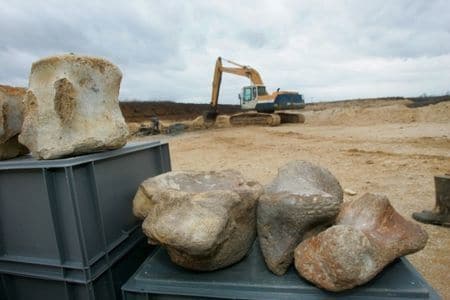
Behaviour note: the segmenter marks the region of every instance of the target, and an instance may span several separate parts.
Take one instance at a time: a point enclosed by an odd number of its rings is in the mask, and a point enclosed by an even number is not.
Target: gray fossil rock
[[[357,200],[344,203],[337,219],[336,225],[317,235],[300,243],[295,251],[295,266],[300,275],[320,287],[332,291],[342,291],[365,283],[374,277],[388,264],[398,257],[418,251],[424,248],[428,237],[425,231],[419,225],[405,219],[395,211],[385,196],[374,194],[366,194]]]
[[[36,158],[43,159],[52,159],[67,156],[118,148],[124,146],[127,140],[128,130],[119,107],[118,97],[122,73],[115,65],[101,58],[73,55],[61,55],[45,58],[33,63],[29,80],[29,88],[24,98],[25,108],[25,117],[19,141],[28,147]]]
[[[322,167],[306,161],[291,161],[279,169],[277,177],[266,187],[266,193],[281,193],[286,192],[304,196],[321,194],[324,195],[330,195],[342,202],[343,196],[343,191],[341,186],[338,181],[330,171]]]
[[[274,274],[283,275],[293,261],[294,249],[301,241],[311,235],[323,230],[332,223],[339,212],[343,197],[343,191],[337,179],[327,170],[321,167],[305,161],[293,161],[278,170],[278,175],[266,188],[265,194],[260,198],[257,211],[257,226],[260,245],[267,266]]]
[[[21,131],[23,120],[24,107],[23,102],[23,96],[25,95],[26,89],[22,88],[0,85],[0,160],[8,159],[28,153],[28,149],[19,143],[17,136]]]
[[[239,172],[231,170],[217,172],[193,172],[175,171],[167,173],[148,179],[140,185],[133,202],[134,215],[144,219],[142,227],[151,244],[159,244],[166,247],[173,262],[188,269],[207,271],[223,268],[236,262],[244,257],[253,243],[256,235],[256,207],[257,201],[263,191],[263,187],[258,183],[245,180]]]

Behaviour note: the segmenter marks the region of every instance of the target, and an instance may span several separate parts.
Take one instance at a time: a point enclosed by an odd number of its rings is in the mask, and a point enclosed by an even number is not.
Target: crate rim
[[[29,169],[58,168],[62,168],[74,166],[101,160],[113,158],[125,154],[167,144],[166,142],[154,141],[150,142],[134,142],[128,143],[123,147],[118,149],[92,153],[71,157],[49,160],[37,160],[30,155],[30,154],[9,160],[1,161],[0,164],[0,170]]]

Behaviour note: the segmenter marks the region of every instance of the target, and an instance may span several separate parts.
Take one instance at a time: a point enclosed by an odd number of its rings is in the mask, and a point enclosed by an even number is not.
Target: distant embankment
[[[450,95],[444,95],[440,96],[431,96],[409,97],[390,97],[368,98],[346,99],[330,101],[320,101],[306,104],[311,108],[315,106],[331,105],[336,104],[340,106],[356,105],[364,105],[370,103],[378,106],[381,102],[390,102],[395,101],[408,100],[412,102],[406,105],[411,108],[420,107],[440,103],[438,102],[450,101]]]
[[[418,107],[426,106],[432,104],[436,104],[440,102],[446,101],[450,101],[450,95],[445,95],[441,96],[426,96],[413,98],[409,98],[413,103],[406,105],[411,108]]]
[[[138,122],[149,121],[152,116],[156,116],[161,119],[166,120],[179,120],[186,119],[184,120],[194,119],[199,116],[209,109],[209,104],[199,104],[179,103],[168,101],[124,101],[120,103],[120,107],[127,122]],[[241,111],[239,105],[219,105],[218,108],[219,112],[225,114],[232,114]]]
[[[124,101],[120,103],[120,107],[127,122],[137,122],[150,121],[151,116],[156,116],[163,120],[192,120],[201,115],[209,109],[209,104],[178,103],[170,101]],[[410,108],[421,107],[445,101],[450,101],[450,95],[442,96],[428,96],[407,98],[401,97],[370,98],[364,99],[356,99],[336,101],[324,102],[307,103],[306,110],[310,110],[314,111],[326,109],[330,107],[365,107],[389,105],[393,102],[406,101],[405,105]],[[220,113],[230,115],[241,111],[240,105],[219,105],[218,109]]]

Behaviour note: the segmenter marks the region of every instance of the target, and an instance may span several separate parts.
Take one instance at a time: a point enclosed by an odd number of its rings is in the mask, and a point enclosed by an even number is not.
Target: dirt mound
[[[342,105],[338,105],[320,110],[312,110],[305,112],[307,124],[316,125],[371,125],[385,123],[401,123],[428,122],[445,123],[450,121],[450,102],[442,102],[437,104],[414,108],[408,108],[405,104],[411,103],[407,100],[392,102],[387,102],[380,106],[373,106],[369,104],[364,105],[357,103],[351,106]]]
[[[333,108],[351,108],[360,107],[362,108],[388,106],[398,104],[403,104],[410,103],[410,101],[402,97],[389,97],[387,98],[370,98],[362,99],[344,100],[325,102],[309,103],[305,106],[307,111],[318,111]]]

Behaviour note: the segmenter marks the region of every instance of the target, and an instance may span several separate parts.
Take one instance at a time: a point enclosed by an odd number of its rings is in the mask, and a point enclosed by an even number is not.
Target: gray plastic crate
[[[118,300],[122,299],[120,288],[123,284],[136,270],[145,259],[152,253],[153,249],[147,244],[146,239],[140,239],[139,243],[135,244],[129,252],[116,262],[111,267],[88,282],[84,283],[77,283],[52,279],[43,277],[38,278],[19,275],[5,274],[0,274],[0,299],[3,300],[98,300]]]
[[[366,284],[348,291],[337,293],[327,292],[314,286],[300,277],[292,266],[284,276],[277,276],[271,273],[266,267],[257,243],[256,242],[249,255],[240,262],[230,267],[212,272],[195,272],[184,269],[172,263],[165,249],[160,248],[153,256],[148,258],[130,279],[122,286],[123,300],[172,299],[178,299],[182,300],[191,299],[253,299],[257,300],[270,299],[369,299],[440,299],[438,295],[415,270],[405,258],[398,259],[386,268],[372,280]]]
[[[75,282],[86,282],[109,267],[112,261],[122,253],[121,249],[141,237],[140,222],[132,215],[132,200],[139,184],[148,178],[171,170],[168,145],[157,142],[141,144],[132,144],[120,149],[70,158],[44,161],[35,160],[29,157],[0,162],[0,273],[37,276],[44,274],[50,278],[68,280]]]

